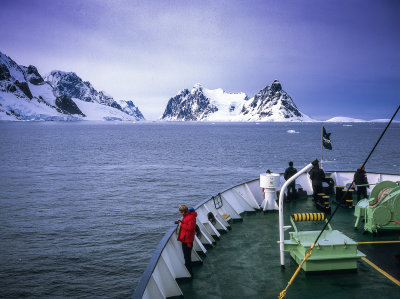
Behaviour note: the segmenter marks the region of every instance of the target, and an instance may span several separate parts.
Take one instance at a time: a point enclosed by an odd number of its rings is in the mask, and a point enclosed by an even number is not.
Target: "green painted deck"
[[[286,266],[283,270],[280,265],[278,239],[278,211],[264,213],[260,211],[255,213],[242,215],[244,222],[236,222],[231,224],[232,228],[228,233],[222,235],[215,247],[208,250],[207,256],[203,258],[203,264],[195,267],[193,280],[179,283],[185,298],[201,299],[224,298],[230,299],[239,298],[278,298],[279,293],[283,290],[298,266],[288,252],[284,253]],[[361,259],[358,263],[358,270],[350,272],[328,272],[306,273],[301,271],[288,291],[286,298],[379,298],[400,298],[400,287],[370,266]],[[354,209],[339,208],[331,223],[333,229],[341,231],[349,237],[358,242],[393,240],[398,241],[400,232],[395,232],[380,234],[374,237],[371,233],[363,234],[361,223],[358,230],[353,229],[355,220]],[[290,225],[289,217],[292,213],[301,212],[316,212],[313,201],[309,198],[285,205],[285,225]],[[322,229],[324,222],[305,222],[297,225],[299,230],[315,230]],[[289,240],[289,229],[285,233],[285,240]],[[337,206],[332,203],[332,210]],[[395,268],[400,266],[395,264]]]

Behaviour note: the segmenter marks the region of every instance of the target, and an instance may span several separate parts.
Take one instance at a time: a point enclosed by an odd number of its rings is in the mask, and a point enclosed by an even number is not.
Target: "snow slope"
[[[206,97],[210,99],[210,103],[218,109],[217,111],[209,115],[206,119],[208,121],[230,121],[239,115],[244,103],[247,99],[247,95],[243,92],[239,93],[228,93],[220,88],[213,90],[203,88],[203,92]]]
[[[54,71],[47,77],[47,81],[40,75],[35,67],[31,65],[27,67],[19,65],[9,57],[0,52],[0,120],[23,120],[27,121],[32,120],[59,120],[64,121],[69,120],[115,120],[130,121],[145,120],[139,109],[134,105],[132,101],[115,100],[109,95],[102,91],[97,92],[89,82],[85,82],[74,73],[70,72]]]
[[[366,120],[359,119],[347,117],[342,117],[338,116],[340,117],[334,117],[325,121],[326,122],[366,122]]]

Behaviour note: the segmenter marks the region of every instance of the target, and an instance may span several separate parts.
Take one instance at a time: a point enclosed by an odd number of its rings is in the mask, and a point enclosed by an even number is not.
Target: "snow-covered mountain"
[[[348,117],[344,117],[338,116],[339,117],[334,117],[325,121],[326,122],[366,122],[366,120],[352,118]]]
[[[348,123],[360,123],[364,122],[373,123],[387,123],[391,120],[389,119],[375,119],[369,120],[359,119],[347,117],[343,117],[339,116],[340,117],[334,117],[325,121],[326,122]],[[400,121],[396,120],[391,121],[394,123],[400,123]]]
[[[43,78],[35,67],[31,65],[27,67],[19,65],[9,57],[0,52],[0,120],[124,120],[128,121],[145,120],[139,109],[134,105],[132,101],[117,101],[111,96],[102,91],[97,92],[89,82],[85,82],[74,73],[70,73],[59,71],[53,71],[48,75]]]
[[[292,99],[282,88],[281,84],[277,79],[269,86],[267,86],[258,92],[255,96],[245,103],[241,111],[241,121],[274,121],[278,122],[295,121],[304,121],[308,122],[313,121],[310,117],[300,112]]]
[[[170,99],[162,117],[163,120],[187,121],[204,121],[202,120],[228,121],[239,114],[243,103],[247,98],[244,93],[227,93],[220,89],[211,90],[203,88],[198,82],[191,90],[185,89],[181,91],[174,97]]]
[[[283,90],[280,82],[276,80],[269,86],[267,86],[250,100],[245,93],[228,93],[220,89],[211,90],[204,88],[199,84],[195,84],[191,91],[187,89],[182,90],[174,97],[169,100],[161,120],[186,121],[273,121],[279,122],[294,121],[313,121],[310,117],[300,112],[289,95]]]

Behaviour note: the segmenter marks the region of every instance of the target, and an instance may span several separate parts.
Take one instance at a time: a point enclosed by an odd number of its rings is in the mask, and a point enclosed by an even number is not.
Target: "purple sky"
[[[289,93],[300,110],[313,118],[323,120],[336,116],[345,116],[365,119],[390,118],[400,102],[400,0],[374,0],[256,1],[188,1],[94,1],[56,0],[40,1],[0,0],[0,50],[21,65],[35,65],[42,75],[56,69],[76,72],[83,80],[90,81],[96,89],[105,91],[117,99],[134,100],[147,119],[156,119],[163,113],[168,99],[184,88],[190,88],[197,82],[210,89],[221,88],[229,92],[245,92],[251,97],[275,79],[280,80],[284,89]]]

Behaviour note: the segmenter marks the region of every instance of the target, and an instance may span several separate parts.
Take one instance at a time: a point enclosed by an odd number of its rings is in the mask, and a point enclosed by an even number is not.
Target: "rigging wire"
[[[313,249],[324,231],[335,214],[338,209],[340,205],[337,204],[336,208],[330,216],[328,220],[325,224],[318,236],[309,249],[306,251],[305,256],[303,260],[299,265],[295,272],[289,281],[285,289],[280,293],[278,298],[281,299],[286,297],[287,291],[290,285],[291,285],[298,274],[301,268],[304,263],[312,254]],[[374,151],[387,130],[400,108],[400,105],[399,105],[392,117],[381,134],[379,138],[372,149],[367,157],[361,167],[365,166],[365,165],[371,156]],[[342,196],[342,200],[346,197],[350,189],[350,188],[354,183],[354,177],[353,180],[349,187],[346,191]]]

